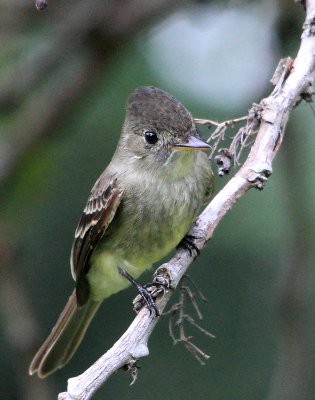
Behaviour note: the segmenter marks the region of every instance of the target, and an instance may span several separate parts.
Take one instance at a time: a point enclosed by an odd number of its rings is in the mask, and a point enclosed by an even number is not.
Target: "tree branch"
[[[195,224],[190,233],[198,238],[195,243],[200,250],[212,236],[222,218],[244,193],[251,188],[262,189],[272,171],[272,162],[280,147],[283,139],[285,129],[290,113],[310,89],[312,80],[311,75],[315,67],[315,0],[307,0],[305,4],[307,13],[302,35],[300,48],[297,56],[293,63],[287,63],[284,67],[281,75],[271,95],[260,102],[261,112],[258,131],[256,139],[244,164],[236,174],[214,198],[197,219]],[[147,342],[159,318],[149,314],[147,309],[143,307],[123,336],[100,359],[81,375],[68,380],[68,391],[60,394],[58,400],[82,400],[90,399],[95,391],[118,369],[126,365],[134,365],[135,360],[149,354]],[[156,301],[161,313],[172,295],[172,289],[176,287],[185,272],[194,259],[187,250],[178,250],[173,258],[168,262],[160,267],[155,273],[156,279],[169,280],[170,287],[161,298]]]

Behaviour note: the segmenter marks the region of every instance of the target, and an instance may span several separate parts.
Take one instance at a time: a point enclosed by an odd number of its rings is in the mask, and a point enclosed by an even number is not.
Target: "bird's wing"
[[[93,252],[114,217],[121,200],[122,191],[118,186],[116,177],[103,173],[95,184],[91,192],[76,230],[71,252],[71,271],[76,283],[77,300],[79,305],[83,305],[87,301],[89,293],[89,286],[86,278],[86,274],[89,266],[88,263]]]

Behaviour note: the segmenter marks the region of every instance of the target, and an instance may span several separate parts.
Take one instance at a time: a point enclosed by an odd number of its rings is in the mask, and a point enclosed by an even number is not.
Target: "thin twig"
[[[213,120],[209,119],[194,118],[195,123],[203,125],[208,127],[209,128],[213,127],[211,126],[216,126],[216,128],[214,132],[208,137],[207,142],[212,144],[211,145],[212,149],[209,156],[209,159],[212,159],[218,147],[219,143],[223,141],[225,138],[225,133],[228,127],[231,127],[238,123],[242,122],[247,120],[247,116],[237,118],[228,120],[221,122],[220,123]]]
[[[200,321],[203,318],[198,305],[195,294],[190,288],[190,287],[184,284],[184,279],[187,278],[193,284],[201,298],[205,301],[205,298],[192,279],[185,274],[179,285],[180,287],[180,293],[179,302],[173,305],[170,310],[163,313],[163,315],[171,314],[169,321],[169,333],[174,345],[179,343],[184,345],[184,346],[197,360],[203,364],[205,362],[202,360],[210,357],[194,344],[191,342],[192,336],[186,335],[185,322],[187,322],[202,333],[212,338],[215,338],[215,336],[195,322],[194,318],[185,311],[186,307],[187,301],[192,305]],[[179,332],[179,336],[177,337],[174,331],[175,326]],[[177,315],[177,319],[175,319]]]

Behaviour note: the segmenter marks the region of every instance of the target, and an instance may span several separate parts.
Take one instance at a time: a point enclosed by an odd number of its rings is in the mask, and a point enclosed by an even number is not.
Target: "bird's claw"
[[[194,250],[196,252],[196,256],[198,256],[200,255],[200,251],[198,247],[196,245],[194,241],[199,238],[188,234],[184,236],[184,237],[177,246],[177,248],[183,248],[187,250],[192,258]]]
[[[118,269],[120,274],[124,277],[131,283],[135,286],[139,293],[139,294],[134,301],[134,306],[137,311],[145,304],[149,310],[151,316],[154,311],[156,317],[160,316],[159,310],[158,310],[154,299],[157,295],[154,286],[156,287],[158,285],[155,283],[143,285],[137,281],[125,270],[119,267]],[[153,290],[148,290],[153,287]]]

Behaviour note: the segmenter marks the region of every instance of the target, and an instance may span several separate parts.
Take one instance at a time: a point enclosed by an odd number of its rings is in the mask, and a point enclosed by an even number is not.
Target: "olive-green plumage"
[[[181,103],[168,93],[153,87],[139,87],[128,99],[125,118],[120,139],[111,162],[94,185],[80,221],[76,230],[71,255],[71,270],[76,283],[76,288],[52,331],[35,356],[30,367],[30,374],[37,373],[40,377],[44,377],[61,367],[70,359],[80,342],[93,316],[104,299],[128,286],[129,282],[119,274],[117,267],[123,267],[135,278],[157,261],[166,255],[179,243],[191,226],[201,207],[210,197],[213,190],[214,180],[207,155],[202,151],[209,146],[201,140],[197,132],[191,115]]]

